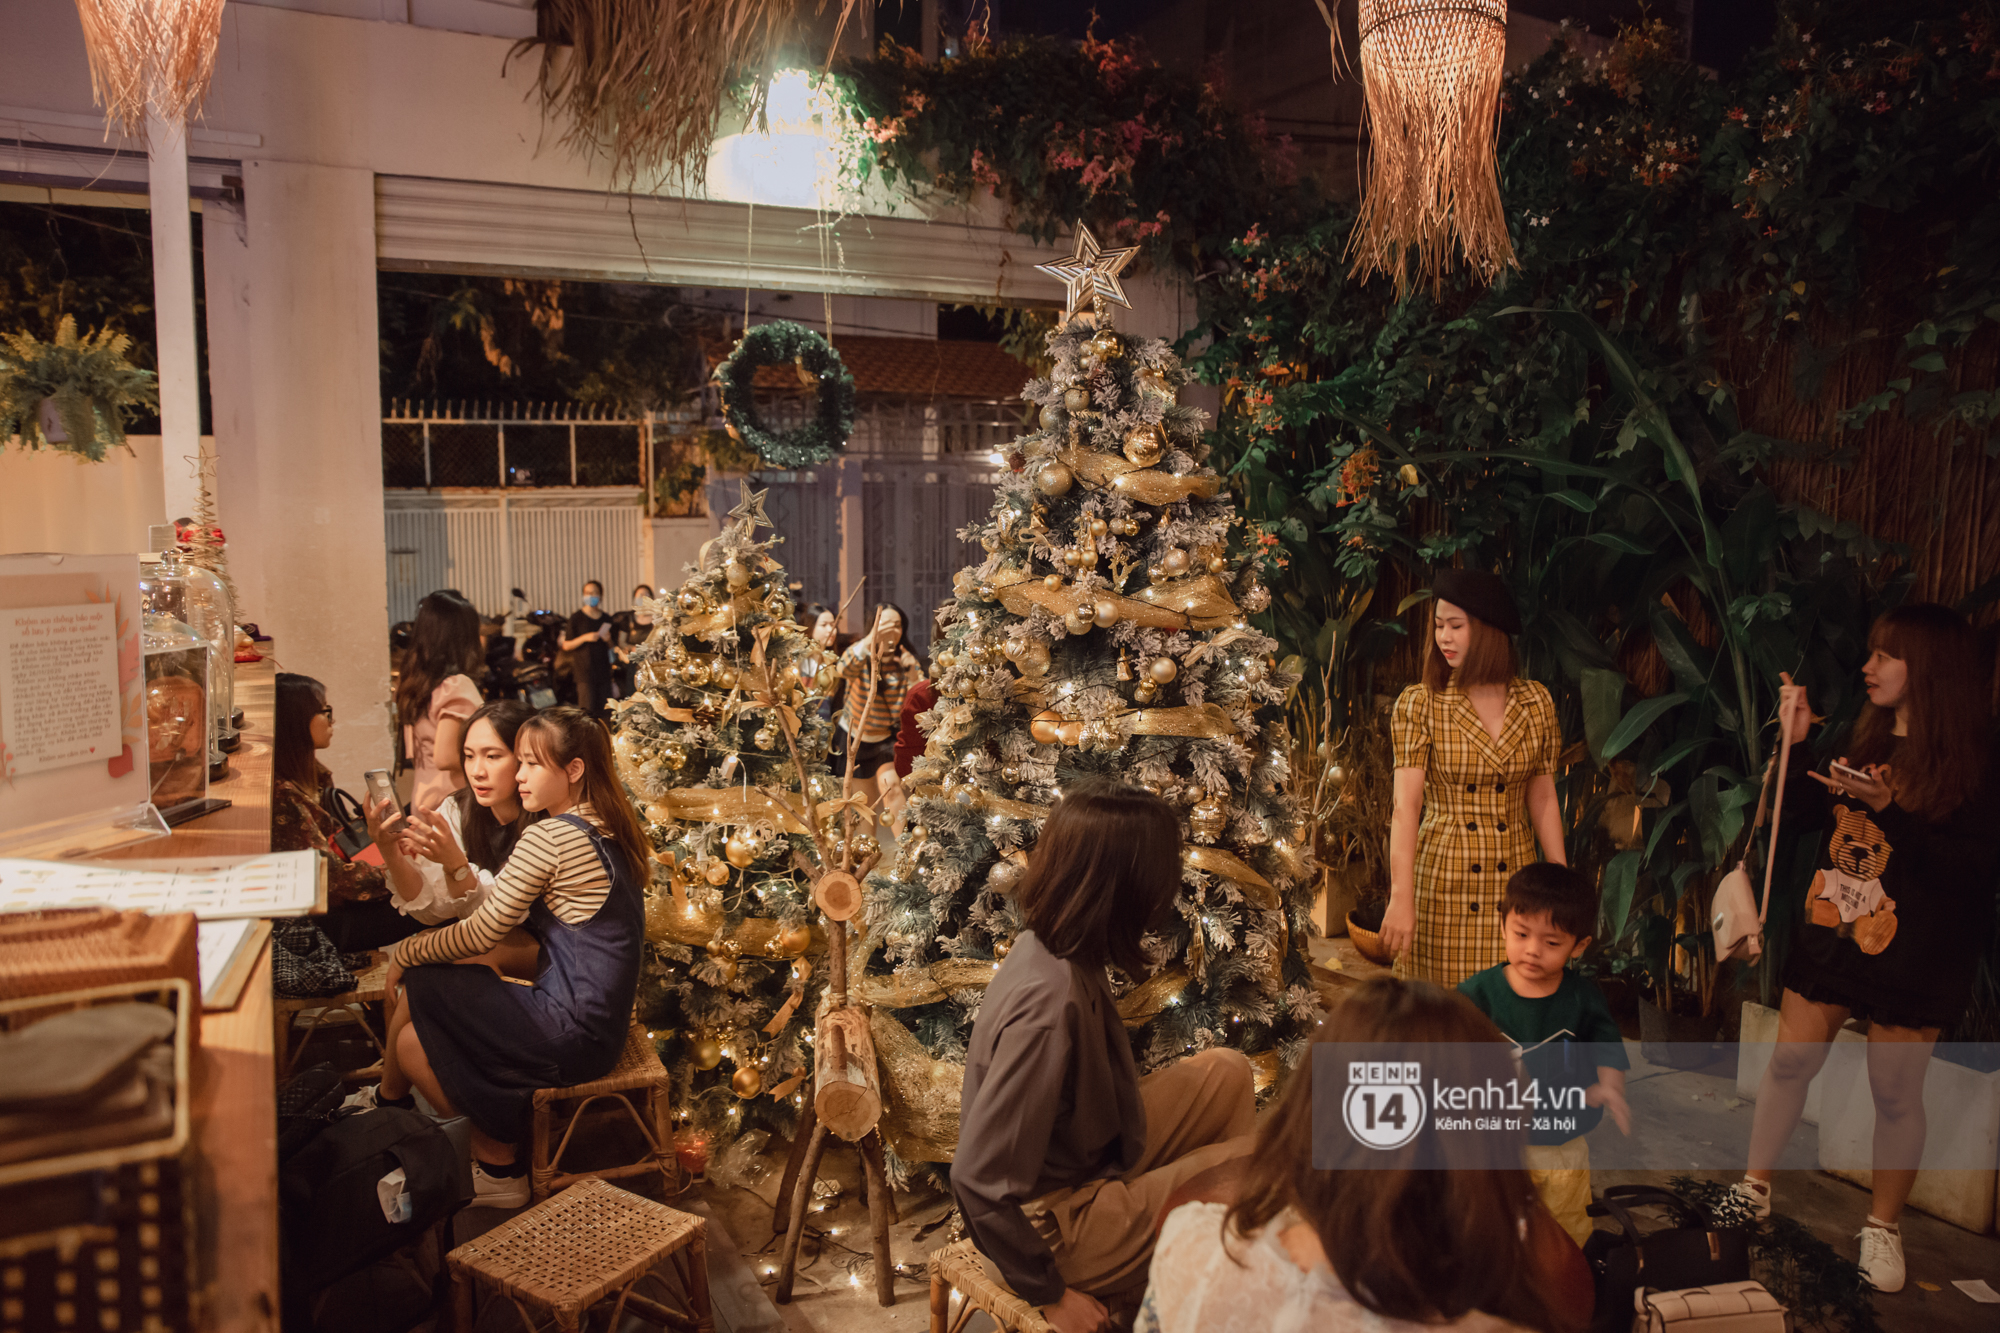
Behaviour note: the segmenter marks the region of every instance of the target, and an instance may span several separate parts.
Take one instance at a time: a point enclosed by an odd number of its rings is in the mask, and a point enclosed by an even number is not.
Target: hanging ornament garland
[[[729,434],[775,467],[791,469],[820,465],[843,451],[854,424],[855,392],[853,377],[827,339],[800,324],[776,321],[751,328],[716,369]],[[790,431],[772,432],[757,415],[753,385],[759,367],[791,366],[804,386],[816,390],[817,411],[814,419]]]
[[[1506,0],[1358,0],[1359,49],[1369,135],[1369,163],[1359,219],[1348,246],[1354,278],[1364,279],[1377,271],[1394,280],[1399,300],[1420,284],[1439,291],[1455,249],[1478,278],[1491,282],[1503,268],[1516,265],[1497,180],[1497,122],[1506,43]],[[1336,18],[1324,0],[1319,5],[1330,26],[1337,77],[1341,53]]]

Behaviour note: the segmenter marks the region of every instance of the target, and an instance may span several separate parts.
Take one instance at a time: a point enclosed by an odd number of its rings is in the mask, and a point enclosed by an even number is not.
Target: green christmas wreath
[[[822,336],[797,323],[776,321],[751,328],[717,369],[725,418],[734,436],[769,464],[789,470],[824,463],[843,450],[854,425],[855,391],[853,378],[832,345]],[[792,365],[816,388],[818,415],[811,421],[791,431],[773,432],[757,416],[753,387],[756,370],[763,365]]]

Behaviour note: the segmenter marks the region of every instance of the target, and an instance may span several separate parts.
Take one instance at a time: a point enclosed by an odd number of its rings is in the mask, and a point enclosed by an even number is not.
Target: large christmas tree
[[[810,888],[819,854],[804,822],[839,792],[825,765],[831,730],[814,705],[835,676],[832,663],[793,619],[784,570],[768,552],[781,538],[758,542],[763,496],[746,485],[724,533],[707,544],[682,589],[645,606],[656,628],[633,656],[637,694],[615,703],[614,747],[622,778],[646,824],[656,859],[645,927],[661,967],[651,969],[641,1005],[673,1077],[676,1118],[721,1140],[757,1123],[790,1134],[810,1066],[809,1034],[824,978],[824,942]]]
[[[1140,785],[1173,803],[1182,816],[1187,852],[1175,918],[1157,941],[1164,966],[1120,996],[1143,1068],[1155,1068],[1205,1046],[1228,1045],[1250,1053],[1265,1087],[1294,1061],[1320,1016],[1304,943],[1310,903],[1310,844],[1286,789],[1289,744],[1282,715],[1290,679],[1272,667],[1273,642],[1245,619],[1269,603],[1252,561],[1230,556],[1234,508],[1219,476],[1204,466],[1203,413],[1175,401],[1187,374],[1163,340],[1127,338],[1112,327],[1107,300],[1124,301],[1115,276],[1128,252],[1102,252],[1081,228],[1075,257],[1047,268],[1071,283],[1070,315],[1049,339],[1055,372],[1023,390],[1039,408],[1039,429],[1017,440],[987,523],[964,534],[984,547],[985,560],[959,573],[932,668],[940,700],[924,720],[929,745],[911,775],[909,828],[893,868],[870,879],[863,998],[877,1005],[877,1044],[884,1054],[885,1136],[905,1159],[949,1147],[950,1064],[961,1059],[982,987],[1022,926],[1010,894],[1049,807],[1076,781],[1095,776]]]

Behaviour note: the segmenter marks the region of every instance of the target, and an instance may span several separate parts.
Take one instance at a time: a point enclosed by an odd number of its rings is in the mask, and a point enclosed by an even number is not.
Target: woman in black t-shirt
[[[1778,1039],[1758,1094],[1747,1177],[1735,1191],[1759,1217],[1769,1213],[1772,1169],[1801,1116],[1809,1083],[1824,1064],[1831,1041],[1850,1017],[1867,1020],[1869,1078],[1876,1113],[1870,1214],[1861,1233],[1861,1268],[1876,1290],[1900,1291],[1905,1273],[1897,1219],[1914,1183],[1926,1133],[1923,1091],[1927,1064],[1940,1031],[1958,1021],[1969,1003],[1982,949],[1991,936],[1996,864],[2000,862],[2000,788],[1988,760],[1988,712],[1976,637],[1961,615],[1936,604],[1918,604],[1892,610],[1875,622],[1863,674],[1868,698],[1837,761],[1849,771],[1812,772],[1810,754],[1794,747],[1784,799],[1784,831],[1822,828],[1828,831],[1785,973]],[[1779,715],[1786,744],[1802,747],[1812,716],[1804,691],[1785,677]]]
[[[577,705],[592,717],[603,720],[608,716],[607,706],[611,693],[611,639],[614,629],[612,621],[602,608],[603,595],[601,582],[589,579],[583,586],[582,604],[569,620],[565,635],[560,641],[561,648],[571,654],[571,673],[577,689]]]

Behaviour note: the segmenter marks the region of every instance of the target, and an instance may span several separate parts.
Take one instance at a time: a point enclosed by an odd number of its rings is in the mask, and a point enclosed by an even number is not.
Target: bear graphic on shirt
[[[1853,939],[1864,954],[1881,954],[1896,934],[1895,902],[1883,890],[1881,878],[1893,852],[1892,846],[1864,808],[1834,804],[1835,825],[1829,840],[1828,857],[1831,865],[1816,872],[1810,891],[1810,918],[1813,924],[1836,930],[1840,937]]]

